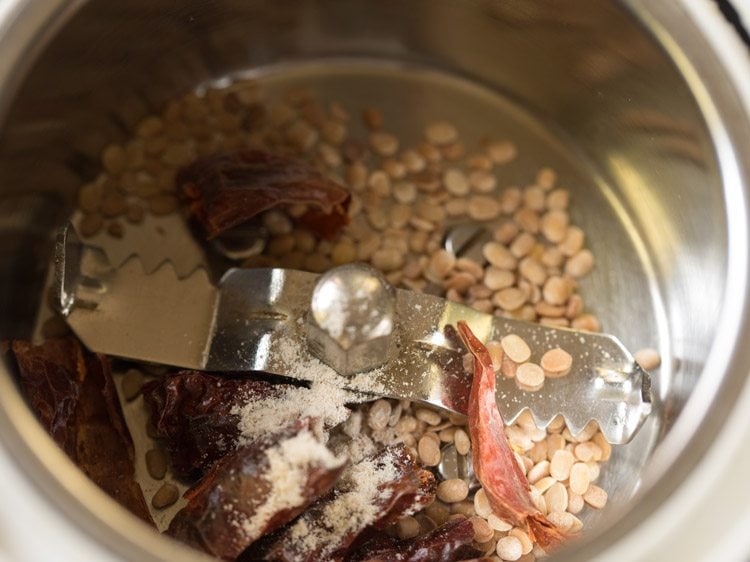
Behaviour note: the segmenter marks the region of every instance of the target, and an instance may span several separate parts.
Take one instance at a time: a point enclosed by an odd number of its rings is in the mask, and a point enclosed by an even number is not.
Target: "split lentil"
[[[145,454],[145,460],[148,472],[152,478],[159,480],[163,479],[165,477],[167,470],[167,458],[164,452],[159,449],[150,449]]]
[[[123,395],[127,401],[133,400],[139,396],[145,379],[142,373],[135,369],[130,369],[122,376],[121,386]]]
[[[659,353],[657,350],[650,348],[644,348],[635,352],[634,357],[637,362],[644,370],[649,371],[653,370],[659,367],[661,363],[661,358]]]
[[[168,483],[164,483],[157,491],[152,498],[151,505],[157,509],[163,509],[175,503],[179,497],[179,490],[174,484]]]

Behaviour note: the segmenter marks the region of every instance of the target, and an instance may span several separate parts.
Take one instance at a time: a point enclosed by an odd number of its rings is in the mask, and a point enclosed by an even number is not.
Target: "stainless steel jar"
[[[242,71],[283,81],[288,76],[361,99],[377,99],[390,111],[409,109],[404,126],[447,105],[469,127],[509,128],[528,148],[529,158],[552,160],[570,182],[599,265],[586,289],[609,331],[619,334],[631,348],[657,343],[665,358],[656,386],[657,414],[634,443],[618,451],[604,480],[613,503],[582,541],[560,554],[560,559],[649,559],[660,547],[697,556],[707,545],[680,541],[672,529],[713,526],[711,519],[685,517],[695,500],[715,493],[731,517],[737,498],[710,469],[717,465],[727,479],[748,457],[734,456],[740,439],[750,434],[740,411],[750,403],[748,335],[748,194],[750,190],[750,65],[741,44],[710,2],[686,0],[672,2],[573,0],[560,4],[542,0],[284,0],[195,0],[178,3],[159,0],[7,2],[0,9],[0,337],[28,337],[40,299],[49,253],[49,233],[71,211],[76,187],[96,170],[98,152],[108,140],[121,138],[136,120],[171,96]],[[17,467],[52,506],[116,556],[131,559],[188,559],[188,550],[156,535],[122,510],[77,471],[38,426],[4,367],[0,377],[0,438]]]

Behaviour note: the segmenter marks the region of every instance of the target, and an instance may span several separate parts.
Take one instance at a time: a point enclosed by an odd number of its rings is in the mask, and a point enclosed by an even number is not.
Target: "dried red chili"
[[[347,210],[351,196],[344,188],[324,176],[314,168],[302,160],[257,150],[244,150],[230,153],[220,153],[199,159],[179,172],[176,179],[178,189],[187,202],[190,213],[202,227],[207,238],[211,240],[223,232],[248,220],[266,210],[283,204],[303,204],[311,207],[308,213],[299,218],[299,222],[320,236],[329,239],[335,236],[348,222]]]
[[[74,458],[76,453],[76,444],[75,411],[79,400],[80,388],[85,362],[82,348],[75,340],[67,338],[47,341],[41,346],[33,346],[30,342],[14,341],[11,347],[19,368],[19,381],[26,397],[43,426],[69,457]]]
[[[345,460],[335,458],[305,430],[297,435],[288,431],[280,434],[270,435],[237,449],[217,462],[198,484],[185,493],[188,503],[174,518],[170,524],[168,534],[214,556],[227,560],[233,560],[255,541],[292,520],[314,501],[329,490],[345,466]]]
[[[82,471],[113,498],[143,520],[154,525],[139,484],[134,480],[134,449],[132,439],[126,425],[114,385],[108,359],[101,355],[86,355],[77,340],[66,338],[57,340],[49,340],[38,346],[25,341],[13,341],[11,347],[19,368],[19,380],[31,406],[48,432]]]
[[[474,535],[473,524],[467,518],[449,521],[425,535],[414,539],[400,541],[386,535],[382,535],[357,548],[356,553],[346,559],[349,562],[452,562],[467,561],[480,556],[481,552],[472,546]]]
[[[151,421],[157,436],[163,439],[175,474],[184,478],[198,478],[219,459],[235,449],[240,435],[239,416],[231,413],[233,409],[248,402],[279,396],[290,386],[247,378],[234,378],[229,375],[218,376],[196,371],[182,371],[148,383],[143,388],[144,399],[151,412]]]
[[[495,514],[527,529],[529,533],[545,550],[559,545],[566,537],[535,507],[530,495],[530,487],[528,481],[518,465],[504,430],[504,422],[497,406],[495,390],[495,374],[488,350],[472,333],[466,322],[458,321],[458,330],[466,346],[474,357],[474,374],[468,408],[469,426],[472,442],[472,459],[475,472],[482,485]]]
[[[403,446],[394,446],[368,457],[347,471],[329,496],[313,505],[292,524],[260,542],[256,551],[254,546],[241,560],[261,560],[279,562],[332,562],[344,560],[357,540],[374,529],[383,529],[405,515],[433,501],[435,489],[435,478],[430,472],[422,469]],[[389,477],[380,481],[372,481],[372,467],[389,472]]]

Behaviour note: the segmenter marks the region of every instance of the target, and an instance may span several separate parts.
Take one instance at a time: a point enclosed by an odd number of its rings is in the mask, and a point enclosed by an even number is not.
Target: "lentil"
[[[493,291],[501,290],[512,286],[515,281],[515,275],[510,271],[505,269],[501,269],[495,266],[490,266],[485,271],[483,283],[489,289]]]
[[[441,455],[439,445],[431,438],[426,435],[419,439],[417,446],[418,455],[423,464],[427,466],[436,466],[440,463]]]
[[[125,169],[126,163],[126,153],[122,146],[118,145],[108,145],[102,152],[101,158],[103,167],[109,174],[118,175]]]
[[[583,496],[584,502],[596,509],[600,509],[603,508],[607,501],[607,493],[603,489],[598,486],[591,484]]]
[[[322,137],[328,142],[335,146],[340,146],[346,138],[347,134],[347,128],[342,122],[335,120],[329,120],[325,123],[321,133]]]
[[[503,351],[501,343],[495,340],[487,342],[486,346],[492,360],[493,368],[496,372],[502,367]]]
[[[549,476],[550,462],[546,459],[538,462],[528,471],[527,476],[530,484],[534,484],[544,477]]]
[[[544,192],[541,188],[534,186],[530,186],[525,189],[523,195],[523,200],[524,204],[527,208],[537,212],[544,210],[546,197]]]
[[[468,159],[468,166],[473,170],[490,171],[493,166],[493,162],[487,155],[483,154],[473,154]]]
[[[541,218],[541,231],[548,241],[555,244],[564,242],[568,234],[568,230],[569,218],[567,212],[560,210],[550,210]],[[576,244],[575,240],[571,243]]]
[[[571,326],[575,329],[583,330],[593,332],[598,332],[600,329],[600,324],[598,320],[594,315],[590,314],[583,314],[572,320]]]
[[[457,270],[466,272],[472,275],[474,279],[479,280],[483,278],[484,274],[484,270],[481,265],[472,259],[464,257],[461,257],[456,260],[455,266]]]
[[[135,369],[129,369],[123,376],[121,384],[123,395],[127,401],[132,401],[140,395],[144,381],[144,377],[142,373]]]
[[[443,174],[443,182],[447,191],[453,195],[458,196],[468,195],[470,187],[467,179],[465,175],[461,170],[454,168],[450,168]]]
[[[128,222],[134,224],[138,224],[142,222],[144,218],[145,214],[145,210],[142,206],[135,204],[128,206],[126,213],[126,218]]]
[[[468,204],[466,200],[459,198],[449,200],[446,204],[446,211],[449,216],[460,216],[466,214],[468,208]]]
[[[499,539],[497,543],[497,554],[503,561],[517,561],[523,554],[523,545],[517,537],[509,535]]]
[[[481,543],[491,540],[494,536],[494,531],[483,517],[473,516],[470,519],[474,529],[474,540]]]
[[[430,124],[425,128],[425,138],[429,143],[440,146],[448,145],[455,142],[458,137],[458,132],[453,125],[445,121],[438,121]]]
[[[81,210],[87,212],[95,212],[99,210],[100,204],[103,194],[103,187],[101,183],[97,182],[94,182],[85,184],[79,189],[78,196],[78,205]]]
[[[537,509],[543,514],[548,514],[546,503],[543,495],[533,484],[530,489],[530,494],[532,501]]]
[[[514,334],[510,334],[502,338],[501,343],[504,352],[507,357],[516,363],[524,363],[530,359],[531,351],[527,343],[519,336]]]
[[[547,515],[548,520],[562,531],[565,532],[571,531],[574,523],[575,516],[567,512],[564,511],[560,512],[552,512]]]
[[[521,388],[534,391],[539,389],[543,386],[545,377],[544,372],[540,366],[536,364],[527,362],[518,366],[515,373],[516,381]]]
[[[569,373],[572,366],[572,356],[567,352],[560,348],[555,348],[548,351],[542,356],[540,364],[546,376],[553,378],[565,376]]]
[[[566,231],[564,238],[560,242],[558,246],[560,253],[566,257],[572,257],[582,250],[584,245],[585,235],[583,231],[578,226],[569,226]]]
[[[400,519],[396,524],[397,530],[397,536],[401,539],[408,539],[413,538],[419,535],[421,531],[421,526],[419,521],[411,516],[407,516]]]
[[[509,141],[500,141],[498,142],[493,142],[486,147],[488,157],[496,164],[505,164],[515,159],[517,152],[516,147]]]
[[[424,170],[426,166],[426,162],[424,158],[417,151],[413,150],[406,150],[402,156],[402,160],[407,169],[411,173],[416,173],[420,172]]]
[[[589,468],[584,462],[576,462],[572,467],[570,471],[569,482],[570,490],[580,495],[584,495],[588,489],[590,482],[590,473]]]
[[[373,266],[385,272],[390,272],[400,268],[404,262],[404,255],[390,248],[383,248],[385,249],[380,249],[373,252],[371,259]]]
[[[540,228],[540,217],[533,209],[527,208],[522,208],[513,215],[515,221],[521,229],[531,234],[537,234]]]
[[[121,215],[126,211],[128,206],[127,201],[122,195],[112,192],[108,192],[102,197],[101,206],[101,212],[106,217],[115,217]]]
[[[501,210],[504,214],[511,215],[516,212],[520,205],[523,197],[520,189],[514,187],[503,190],[500,199]]]
[[[165,194],[161,195],[158,195],[149,200],[149,210],[155,215],[166,215],[172,213],[177,209],[178,203],[177,199],[172,195]]]
[[[500,213],[500,204],[494,199],[487,196],[474,196],[469,200],[467,210],[469,217],[474,220],[479,221],[487,221],[492,220],[498,217]]]
[[[493,304],[506,311],[514,311],[519,309],[526,301],[526,297],[520,289],[513,287],[508,287],[510,288],[503,289],[495,293],[492,300]]]
[[[501,269],[514,270],[517,264],[517,260],[510,250],[500,243],[492,241],[486,243],[483,247],[482,251],[485,258],[492,265]]]
[[[602,452],[599,446],[592,441],[587,441],[582,443],[577,444],[574,449],[574,454],[577,459],[583,462],[587,462],[593,460],[595,461],[601,459]]]
[[[368,186],[374,193],[383,198],[391,196],[391,181],[388,175],[383,170],[377,170],[372,172],[368,180]]]
[[[161,480],[165,477],[167,470],[167,458],[164,452],[159,449],[149,449],[145,454],[145,460],[148,472],[151,477],[157,480]]]
[[[524,257],[519,263],[519,272],[523,278],[528,280],[535,285],[543,285],[547,278],[547,274],[545,269],[539,261],[532,257]]]
[[[410,204],[416,201],[418,192],[414,183],[407,181],[397,182],[393,187],[393,198],[400,203],[406,204]]]
[[[546,191],[548,191],[553,188],[555,184],[557,179],[557,175],[555,171],[550,168],[546,167],[539,170],[537,174],[535,182],[540,187]]]
[[[97,234],[103,228],[103,219],[101,215],[97,213],[90,214],[84,214],[78,222],[78,230],[81,236],[85,238],[91,237]]]
[[[392,156],[397,152],[399,145],[398,139],[393,134],[377,131],[370,134],[370,143],[373,150],[379,155],[385,157]]]
[[[549,247],[544,249],[540,258],[541,263],[550,269],[559,268],[563,263],[564,257],[560,250],[556,247]]]
[[[597,462],[590,461],[585,463],[588,468],[589,468],[590,474],[589,478],[591,482],[596,481],[600,474],[600,468]]]
[[[441,421],[440,414],[433,410],[427,409],[417,409],[415,415],[417,419],[423,421],[429,425],[433,426],[437,426]]]
[[[368,413],[368,425],[371,429],[378,430],[384,429],[388,424],[392,410],[391,403],[385,399],[379,399],[372,404]]]
[[[496,531],[503,532],[509,531],[512,527],[512,525],[504,520],[495,515],[494,513],[490,513],[487,517],[488,524]]]
[[[566,488],[561,482],[554,482],[544,494],[545,501],[549,512],[563,512],[567,509],[568,501],[568,493]]]
[[[548,192],[546,203],[546,207],[551,210],[564,210],[568,208],[570,195],[567,189],[558,188]]]
[[[489,501],[483,489],[481,488],[474,494],[474,507],[476,514],[485,519],[489,518],[492,514],[492,509],[489,503]]]
[[[444,504],[438,500],[434,501],[424,509],[424,513],[438,525],[441,525],[448,521],[451,515],[449,508]]]
[[[437,488],[437,498],[446,503],[452,503],[461,502],[467,498],[469,491],[468,484],[463,480],[458,478],[442,481]]]
[[[428,279],[440,281],[445,278],[455,265],[456,259],[452,253],[441,249],[433,254],[430,259],[426,273]]]
[[[438,434],[439,439],[443,443],[453,443],[456,429],[457,428],[449,427],[440,430]]]
[[[545,282],[543,289],[544,300],[553,305],[561,305],[565,304],[572,293],[573,288],[570,282],[565,278],[557,276],[552,276]]]
[[[509,249],[512,255],[517,258],[521,258],[530,254],[534,248],[537,240],[530,234],[526,232],[522,232],[512,242]]]
[[[567,511],[572,514],[577,514],[583,509],[584,505],[584,501],[582,496],[573,492],[569,490],[568,493],[568,502]]]
[[[550,474],[553,479],[560,481],[564,481],[568,479],[573,465],[575,461],[575,457],[570,451],[563,449],[557,449],[552,456],[550,466]]]
[[[455,445],[457,452],[461,455],[466,455],[469,453],[471,446],[470,440],[468,435],[463,429],[459,428],[454,431],[453,437],[453,441]]]
[[[650,348],[644,348],[635,352],[634,357],[636,361],[644,370],[649,371],[653,370],[659,367],[661,363],[661,358],[659,353],[657,350]]]
[[[176,502],[179,496],[179,490],[174,484],[168,483],[164,483],[157,491],[152,498],[152,506],[157,509],[163,509],[170,506]]]
[[[593,436],[592,441],[594,443],[598,446],[601,452],[601,456],[599,460],[603,462],[608,461],[611,455],[611,446],[602,433],[598,432]]]
[[[537,315],[542,317],[553,318],[560,318],[564,316],[566,312],[566,307],[562,306],[558,306],[552,305],[544,301],[540,301],[535,304],[534,309]]]
[[[442,152],[444,157],[448,160],[453,161],[459,160],[465,156],[465,148],[460,142],[456,142],[442,148]]]
[[[568,259],[565,265],[565,273],[575,278],[579,278],[588,274],[591,270],[593,268],[594,262],[593,254],[588,250],[584,249]]]
[[[365,124],[369,129],[373,130],[377,130],[381,128],[383,124],[383,117],[381,113],[376,108],[368,107],[363,110],[362,117]]]
[[[444,284],[444,288],[450,290],[456,290],[460,293],[465,293],[469,287],[475,284],[475,279],[471,274],[464,272],[453,272]]]

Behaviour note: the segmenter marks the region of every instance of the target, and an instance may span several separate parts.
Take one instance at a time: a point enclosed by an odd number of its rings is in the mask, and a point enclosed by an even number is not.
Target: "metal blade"
[[[76,242],[69,237],[60,244],[59,269],[61,298],[69,325],[89,349],[105,354],[207,371],[262,371],[309,381],[323,380],[350,390],[397,398],[421,401],[466,414],[472,376],[463,369],[463,349],[453,328],[459,320],[466,320],[478,338],[484,342],[512,333],[522,336],[537,353],[530,360],[539,363],[541,352],[560,346],[573,356],[573,368],[565,378],[547,379],[542,390],[533,393],[518,389],[514,380],[498,375],[498,407],[509,424],[528,408],[540,427],[545,427],[559,414],[563,415],[572,434],[580,432],[589,420],[596,420],[608,442],[624,443],[630,440],[650,412],[650,379],[620,342],[612,336],[544,326],[487,315],[451,301],[406,290],[395,290],[395,301],[398,355],[378,368],[346,378],[311,353],[305,325],[318,275],[286,269],[231,269],[214,288],[203,269],[180,280],[168,263],[148,275],[134,257],[117,270],[104,267],[94,252],[75,250]],[[79,279],[71,278],[75,268],[65,256],[82,256]],[[97,267],[85,266],[88,254]]]

